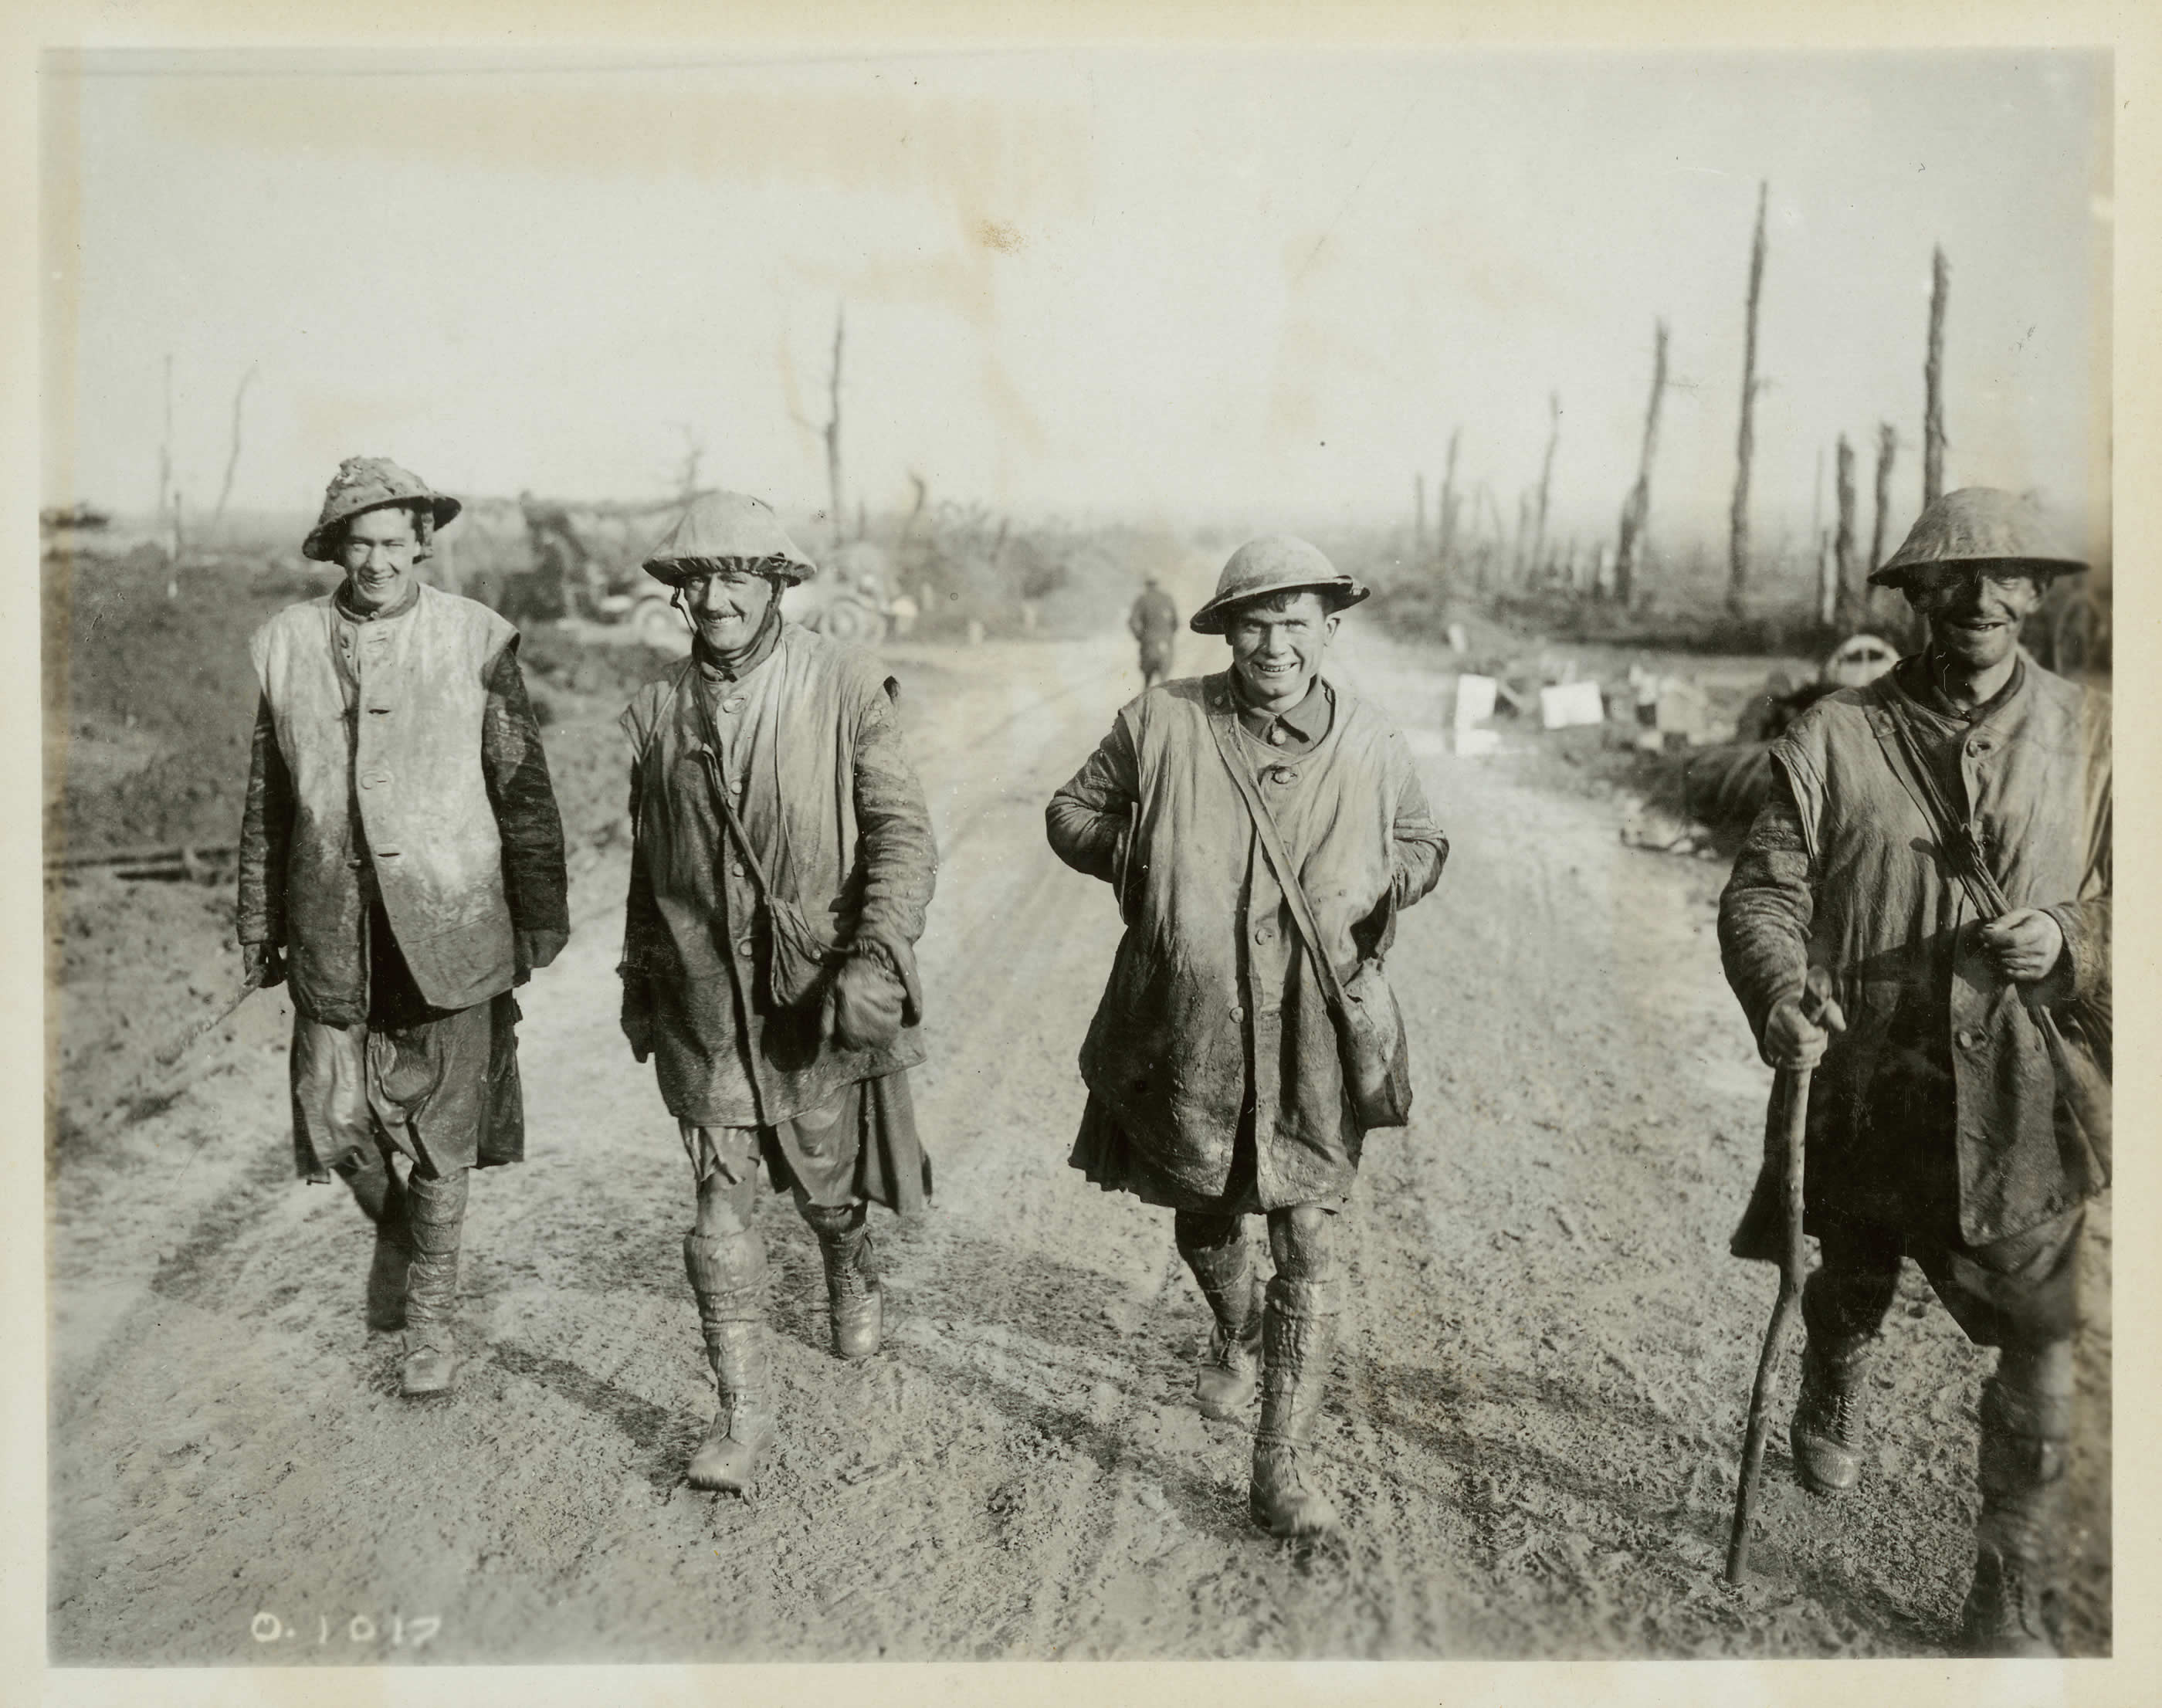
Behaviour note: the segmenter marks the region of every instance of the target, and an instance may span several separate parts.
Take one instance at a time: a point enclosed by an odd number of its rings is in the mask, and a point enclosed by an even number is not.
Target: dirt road
[[[673,1127],[614,1026],[620,852],[578,874],[572,947],[521,995],[530,1162],[476,1180],[461,1328],[467,1366],[455,1398],[415,1405],[395,1395],[396,1340],[363,1324],[368,1232],[341,1189],[295,1183],[284,1122],[281,998],[261,1000],[194,1085],[145,1120],[134,1166],[63,1177],[55,1193],[51,1635],[55,1659],[109,1664],[833,1658],[1937,1653],[1951,1637],[1971,1546],[1973,1410],[1984,1366],[1909,1273],[1893,1314],[1863,1493],[1837,1504],[1804,1497],[1774,1444],[1754,1581],[1733,1591],[1718,1576],[1744,1402],[1773,1277],[1723,1253],[1757,1157],[1768,1082],[1716,971],[1714,867],[1623,849],[1613,806],[1441,751],[1442,683],[1423,662],[1372,637],[1345,648],[1342,670],[1408,729],[1455,852],[1435,896],[1407,916],[1392,967],[1413,1035],[1414,1124],[1372,1140],[1347,1233],[1353,1302],[1323,1429],[1324,1470],[1350,1523],[1349,1549],[1307,1555],[1270,1543],[1244,1516],[1248,1432],[1199,1418],[1188,1392],[1206,1309],[1173,1255],[1167,1214],[1096,1192],[1063,1164],[1083,1097],[1073,1060],[1115,941],[1108,893],[1060,867],[1043,844],[1041,807],[1137,685],[1123,640],[902,653],[906,713],[935,808],[944,864],[922,964],[933,1007],[917,1105],[938,1173],[936,1209],[914,1226],[880,1225],[893,1318],[890,1350],[859,1368],[827,1355],[817,1248],[783,1200],[769,1204],[782,1433],[755,1502],[692,1494],[677,1481],[713,1405],[679,1255],[690,1183]],[[2083,1565],[2073,1634],[2090,1653],[2108,1645],[2107,1444],[2097,1428],[2081,1444]],[[2082,1356],[2091,1418],[2107,1418],[2106,1298]],[[1196,640],[1182,667],[1215,668]]]

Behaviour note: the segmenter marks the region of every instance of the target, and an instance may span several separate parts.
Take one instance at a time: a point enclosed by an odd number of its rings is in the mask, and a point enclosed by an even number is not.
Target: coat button
[[[733,713],[741,712],[747,703],[744,696],[730,697],[723,702],[721,709],[726,713]]]
[[[364,789],[373,789],[390,781],[389,773],[379,770],[373,770],[362,774],[358,779],[359,786]]]
[[[1266,922],[1255,926],[1253,934],[1256,943],[1266,943],[1271,941],[1275,935],[1274,927]]]
[[[733,875],[740,877],[745,875],[745,868],[740,861],[731,862],[729,870]]]
[[[747,958],[753,954],[753,943],[749,939],[739,940],[736,946],[739,955]]]
[[[1279,765],[1273,768],[1271,774],[1272,781],[1279,785],[1287,785],[1296,780],[1297,773],[1295,770],[1287,766]]]
[[[1242,1005],[1234,1004],[1230,1010],[1230,1017],[1235,1021],[1244,1021],[1246,1011]]]
[[[1980,1033],[1970,1029],[1961,1029],[1956,1035],[1956,1042],[1961,1048],[1970,1049],[1977,1047],[1982,1041]]]

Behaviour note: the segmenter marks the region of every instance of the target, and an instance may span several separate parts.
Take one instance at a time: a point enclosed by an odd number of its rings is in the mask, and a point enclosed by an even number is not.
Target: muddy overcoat
[[[749,839],[781,896],[796,906],[837,956],[856,952],[880,957],[905,990],[903,1027],[890,1045],[849,1049],[822,1032],[817,1001],[784,1009],[771,999],[771,936],[759,908],[755,880],[727,836],[710,790],[697,667],[692,660],[639,692],[620,721],[632,749],[634,841],[622,966],[628,1001],[650,1001],[656,1069],[664,1102],[678,1120],[710,1126],[770,1127],[825,1105],[854,1083],[889,1076],[924,1060],[915,950],[935,884],[936,852],[922,791],[905,760],[891,704],[896,682],[872,658],[792,624],[784,625],[770,658],[714,697],[717,720],[728,725],[725,780]]]
[[[1727,974],[1759,1037],[1773,1005],[1800,990],[1806,964],[1828,967],[1846,1021],[1813,1075],[1808,1115],[1805,1223],[1815,1232],[1825,1213],[1866,1211],[1901,1164],[1872,1144],[1870,1109],[1897,1016],[1922,1000],[1955,1084],[1958,1234],[1971,1246],[1990,1246],[2071,1212],[2099,1183],[2089,1180],[2030,1003],[2055,1010],[2073,1048],[2105,1047],[2111,1000],[2112,762],[2107,701],[2021,659],[2016,685],[1970,725],[1953,726],[1904,691],[1900,671],[1830,696],[1807,712],[1771,750],[1786,793],[1766,814],[1797,819],[1801,849],[1781,853],[1761,818],[1721,901],[1720,933]],[[1941,729],[1938,785],[1969,817],[2011,906],[2045,911],[2059,923],[2065,948],[2060,966],[2037,986],[2014,985],[1996,972],[1976,938],[1971,904],[1936,854],[1935,830],[1893,771],[1885,755],[1893,705]],[[1738,1256],[1775,1259],[1780,1220],[1777,1169],[1768,1162],[1732,1247]]]
[[[1243,1115],[1251,1105],[1258,1208],[1338,1200],[1350,1194],[1363,1137],[1345,1094],[1334,1021],[1210,726],[1250,758],[1341,977],[1350,977],[1362,956],[1382,951],[1393,934],[1396,911],[1432,890],[1447,853],[1402,736],[1371,706],[1331,682],[1335,712],[1328,733],[1313,750],[1286,761],[1239,728],[1228,674],[1164,683],[1129,703],[1092,757],[1048,803],[1046,828],[1054,850],[1075,870],[1123,884],[1125,930],[1079,1059],[1093,1112],[1113,1122],[1153,1172],[1198,1204],[1225,1193]]]

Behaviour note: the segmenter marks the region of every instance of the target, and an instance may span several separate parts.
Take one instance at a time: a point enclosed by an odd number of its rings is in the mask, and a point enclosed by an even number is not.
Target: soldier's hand
[[[832,1005],[833,1039],[843,1047],[858,1050],[877,1048],[891,1043],[898,1035],[902,1021],[904,994],[900,985],[875,958],[856,954],[843,961],[835,977]]]
[[[251,988],[274,989],[285,981],[286,972],[281,952],[276,945],[269,943],[243,944],[243,979]]]
[[[1767,1064],[1777,1068],[1814,1068],[1821,1060],[1831,1034],[1846,1030],[1843,1013],[1836,1001],[1827,996],[1822,1000],[1819,1022],[1813,1022],[1805,1012],[1803,996],[1798,995],[1781,1000],[1773,1008],[1765,1025],[1760,1054]]]
[[[635,1061],[643,1063],[653,1050],[655,1026],[650,985],[643,979],[626,978],[624,981],[619,1020],[621,1029],[631,1047]]]
[[[2016,983],[2030,984],[2040,981],[2055,968],[2065,948],[2062,932],[2055,917],[2038,910],[2023,908],[1979,926],[1977,934],[1982,948],[2002,977]]]

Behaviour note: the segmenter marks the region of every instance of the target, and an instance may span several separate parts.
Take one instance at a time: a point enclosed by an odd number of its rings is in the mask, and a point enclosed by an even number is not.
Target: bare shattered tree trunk
[[[829,384],[829,418],[823,431],[829,486],[829,523],[833,545],[838,549],[843,540],[843,491],[840,443],[841,415],[841,384],[845,311],[838,307]]]
[[[1458,499],[1455,489],[1455,478],[1461,427],[1451,431],[1437,517],[1437,560],[1444,574],[1449,573],[1455,545]]]
[[[1925,363],[1925,409],[1924,431],[1923,506],[1935,502],[1943,491],[1943,457],[1945,444],[1941,389],[1944,329],[1949,282],[1949,267],[1941,247],[1933,251],[1932,287]]]
[[[1747,503],[1753,451],[1753,408],[1757,389],[1756,369],[1759,302],[1766,251],[1765,222],[1768,183],[1762,180],[1752,246],[1746,307],[1744,365],[1737,444],[1737,472],[1731,514],[1727,608],[1733,615],[1742,614],[1748,576],[1749,530]]]
[[[1549,509],[1551,476],[1559,440],[1560,410],[1558,393],[1549,393],[1550,431],[1544,453],[1539,483],[1537,489],[1535,520],[1531,556],[1534,575],[1538,573],[1543,561]]]
[[[215,535],[227,508],[242,450],[243,407],[245,394],[257,371],[257,365],[252,362],[237,386],[232,405],[228,457],[208,531],[212,535]]]
[[[1659,416],[1667,372],[1668,328],[1663,319],[1655,322],[1654,373],[1640,452],[1639,472],[1623,506],[1613,572],[1613,598],[1626,609],[1636,595],[1636,572],[1648,518],[1649,479],[1656,449]]]
[[[1853,450],[1843,432],[1838,438],[1836,452],[1836,484],[1837,518],[1833,548],[1836,574],[1835,621],[1844,626],[1851,626],[1856,617],[1857,596],[1853,570],[1856,499]]]
[[[1890,480],[1897,448],[1897,434],[1890,423],[1879,423],[1874,483],[1874,507],[1872,543],[1867,568],[1873,572],[1884,561],[1890,499]]]

